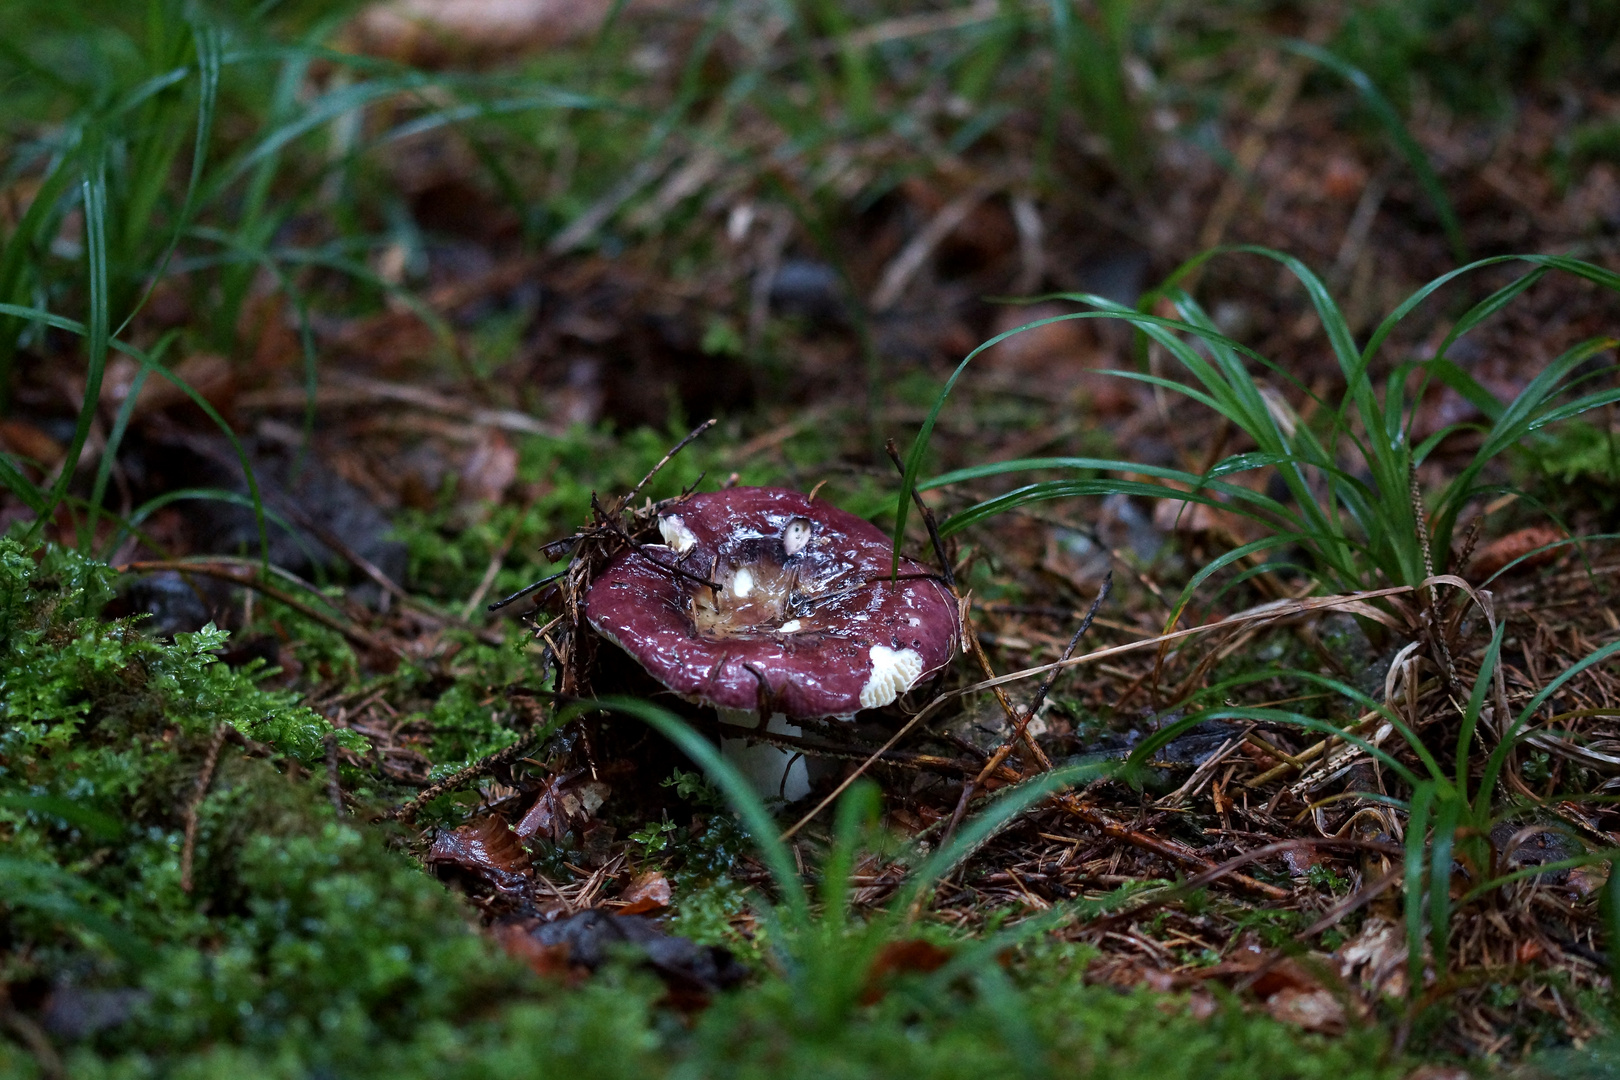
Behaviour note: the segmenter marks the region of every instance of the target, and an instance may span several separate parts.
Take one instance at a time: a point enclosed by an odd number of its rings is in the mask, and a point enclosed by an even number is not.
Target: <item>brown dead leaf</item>
[[[1408,957],[1405,938],[1400,927],[1389,921],[1375,917],[1367,920],[1356,937],[1343,945],[1333,954],[1339,965],[1340,976],[1347,982],[1359,986],[1370,995],[1380,993],[1393,1000],[1405,997],[1407,984],[1406,966]]]
[[[1468,1069],[1455,1065],[1429,1063],[1421,1065],[1412,1072],[1408,1074],[1405,1080],[1470,1080],[1473,1075]]]
[[[925,940],[911,939],[884,944],[874,959],[868,972],[867,983],[861,998],[862,1004],[871,1004],[881,999],[887,991],[887,983],[892,976],[903,973],[930,973],[944,966],[953,955],[950,951]]]
[[[518,453],[501,431],[487,430],[474,447],[461,468],[458,495],[463,503],[498,502],[516,478],[518,467]]]
[[[527,964],[535,973],[543,977],[566,981],[571,985],[581,982],[588,976],[588,970],[570,963],[570,948],[567,943],[545,944],[536,937],[521,923],[496,924],[492,929],[497,942],[508,955]]]
[[[349,27],[344,36],[349,49],[420,65],[439,65],[460,59],[518,54],[594,35],[614,7],[612,0],[391,0],[366,7]],[[651,0],[634,0],[625,7],[632,13],[663,7]]]
[[[1342,1034],[1346,1027],[1346,1017],[1343,1005],[1331,992],[1324,988],[1309,990],[1286,987],[1266,999],[1265,1006],[1272,1017],[1310,1031],[1325,1034]]]
[[[652,870],[638,875],[631,881],[620,898],[626,904],[617,911],[623,915],[643,914],[659,910],[669,905],[672,898],[672,887],[662,873]]]
[[[185,403],[190,398],[175,380],[188,386],[216,409],[225,406],[233,395],[235,384],[233,367],[225,357],[209,353],[193,353],[172,366],[173,380],[150,372],[143,381],[132,412],[133,417],[138,418]],[[121,355],[108,363],[99,400],[110,410],[118,410],[133,389],[141,368],[137,362]]]
[[[560,842],[572,828],[583,826],[612,792],[608,785],[595,781],[577,782],[585,770],[577,769],[554,777],[548,781],[535,802],[514,828],[515,836],[525,840],[539,835]]]
[[[63,446],[40,429],[25,421],[17,419],[0,419],[0,446],[8,452],[38,464],[48,469],[60,461],[65,451]]]
[[[1468,576],[1476,582],[1490,577],[1531,552],[1565,538],[1564,533],[1549,525],[1536,525],[1517,530],[1493,541],[1475,555],[1468,568]],[[1514,566],[1514,572],[1522,572],[1548,564],[1559,556],[1563,549],[1553,549],[1536,554]]]
[[[504,891],[518,889],[527,885],[530,858],[503,815],[493,814],[452,830],[441,831],[435,839],[427,857],[428,863],[451,867],[473,875]]]

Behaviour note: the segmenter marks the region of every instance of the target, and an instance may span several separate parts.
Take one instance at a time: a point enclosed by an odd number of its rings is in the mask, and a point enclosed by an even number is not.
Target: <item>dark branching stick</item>
[[[615,511],[611,514],[601,507],[593,494],[592,503],[602,520],[614,531],[639,551],[641,546],[627,536],[622,528],[617,527],[616,514],[626,508],[652,478],[691,442],[715,425],[718,421],[712,418],[696,428],[664,455],[630,492],[618,501]],[[505,607],[566,576],[568,571],[564,570],[545,577],[508,596],[487,605],[486,611],[493,612]],[[549,558],[559,557],[562,549],[575,548],[588,533],[582,533],[542,545],[541,551]],[[714,583],[699,579],[712,588],[717,587]],[[687,576],[683,572],[676,569],[677,576]],[[692,489],[688,489],[681,494],[688,495]]]
[[[505,607],[527,596],[565,576],[567,570],[557,572],[530,584],[510,595],[487,605],[486,611],[492,612]]]
[[[1072,656],[1080,641],[1090,627],[1101,605],[1111,593],[1112,568],[1106,574],[1098,593],[1058,661],[1060,665],[1066,663]],[[1031,719],[1039,711],[1064,668],[1058,666],[1050,672],[1038,689],[1028,709],[1028,715]]]
[[[180,865],[182,890],[189,894],[193,889],[193,869],[196,839],[199,822],[199,808],[211,785],[222,748],[231,729],[226,723],[220,723],[216,728],[206,751],[203,764],[184,814],[184,836]]]
[[[461,769],[424,789],[407,802],[381,815],[379,820],[399,820],[409,822],[422,807],[437,797],[487,773],[493,769],[517,760],[529,752],[535,744],[550,733],[550,726],[538,723],[539,709],[535,708],[528,727],[513,743]]]
[[[653,467],[618,504],[618,509],[622,510],[627,507],[654,476],[690,443],[717,424],[717,419],[711,418],[698,426],[662,457]]]

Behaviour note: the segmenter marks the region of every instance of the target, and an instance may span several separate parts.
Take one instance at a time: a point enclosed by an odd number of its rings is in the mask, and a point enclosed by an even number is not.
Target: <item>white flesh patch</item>
[[[660,518],[658,522],[660,533],[666,544],[678,554],[684,555],[696,545],[696,537],[679,516],[671,515]]]
[[[808,544],[813,534],[813,527],[811,522],[807,519],[801,517],[792,519],[783,530],[782,541],[784,553],[790,557],[796,554]]]
[[[922,658],[917,651],[910,649],[895,650],[875,644],[870,650],[872,670],[868,681],[861,691],[859,700],[863,708],[877,708],[893,702],[900,694],[909,689],[922,673]]]
[[[731,590],[736,598],[745,598],[753,591],[754,581],[751,571],[744,567],[737,570],[732,583]]]
[[[780,633],[793,633],[798,632],[801,628],[801,621],[798,619],[792,619],[783,623],[778,629]]]

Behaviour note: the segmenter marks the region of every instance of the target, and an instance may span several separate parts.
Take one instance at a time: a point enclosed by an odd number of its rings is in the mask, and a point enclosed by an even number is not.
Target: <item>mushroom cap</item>
[[[935,577],[916,577],[890,582],[892,541],[868,521],[794,491],[780,488],[739,487],[693,496],[662,514],[659,527],[667,543],[623,551],[596,577],[585,595],[586,617],[595,630],[627,652],[663,685],[687,698],[723,708],[800,719],[853,716],[859,709],[883,706],[948,663],[957,645],[959,612],[953,596]],[[723,586],[719,591],[670,571],[670,565]],[[901,558],[899,574],[928,574],[926,567]]]

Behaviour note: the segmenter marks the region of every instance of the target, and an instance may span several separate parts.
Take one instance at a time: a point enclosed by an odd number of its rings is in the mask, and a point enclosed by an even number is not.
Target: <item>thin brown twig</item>
[[[536,490],[530,497],[491,556],[479,584],[462,609],[461,620],[466,624],[478,608],[493,585],[502,564],[512,548],[520,531],[540,498],[540,491]]]
[[[422,807],[437,797],[489,772],[493,769],[512,762],[528,753],[543,732],[543,726],[531,721],[530,727],[511,744],[476,761],[424,789],[405,803],[380,815],[379,820],[399,820],[409,822]]]
[[[327,771],[327,792],[337,818],[341,819],[345,817],[346,813],[339,769],[339,759],[338,746],[335,734],[329,734],[324,738],[325,750],[325,760]]]
[[[230,729],[228,725],[222,722],[216,728],[210,742],[190,800],[184,814],[184,838],[180,863],[181,889],[188,894],[193,890],[193,867],[200,806],[212,782],[221,751]]]
[[[68,1074],[60,1057],[44,1030],[30,1017],[13,1007],[9,993],[4,984],[0,982],[0,1025],[8,1029],[26,1048],[38,1067],[39,1076],[44,1080],[66,1080]]]
[[[640,556],[654,565],[675,576],[687,579],[716,591],[724,591],[724,585],[686,570],[673,563],[666,563],[652,556],[645,550],[648,546],[637,541],[626,532],[615,516],[609,514],[601,505],[594,493],[591,502],[608,529]]]
[[[616,510],[622,510],[627,507],[653,477],[686,446],[718,423],[717,418],[712,418],[699,425],[664,455],[619,503]]]

